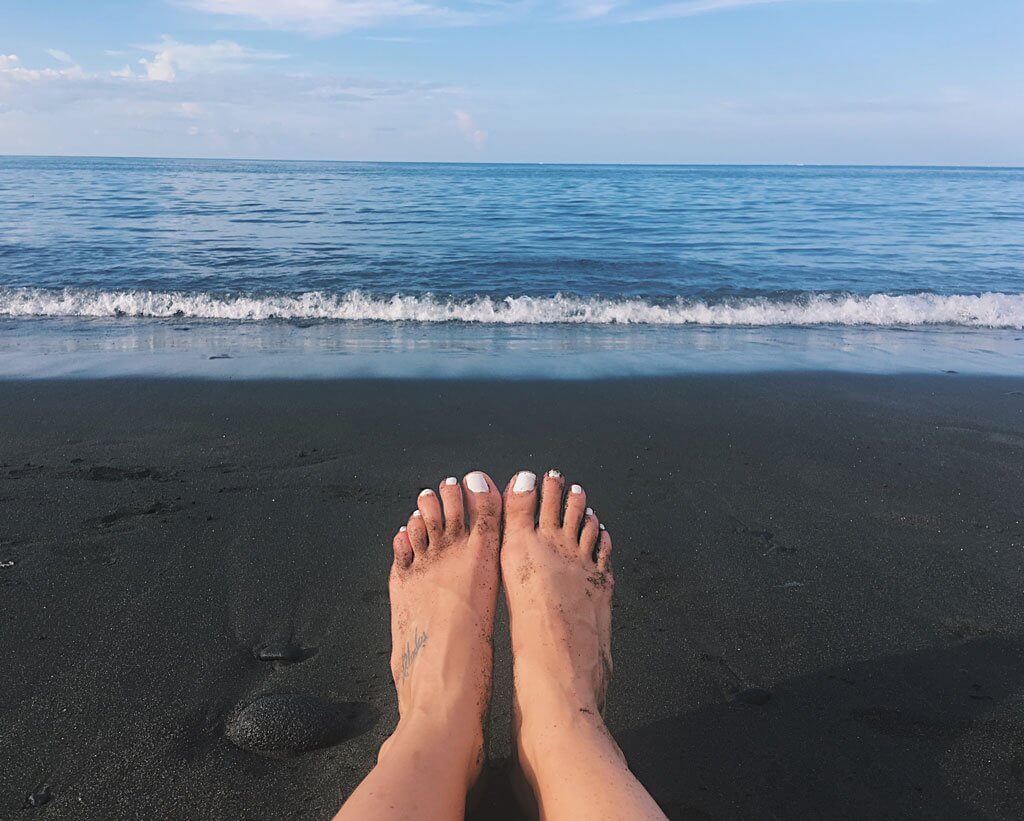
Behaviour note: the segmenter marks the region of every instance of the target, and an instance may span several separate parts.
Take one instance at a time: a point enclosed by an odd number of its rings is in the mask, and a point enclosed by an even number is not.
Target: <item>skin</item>
[[[614,582],[611,565],[612,539],[586,504],[585,490],[572,485],[563,505],[564,478],[552,470],[543,479],[539,506],[537,489],[517,493],[511,480],[505,494],[505,531],[501,551],[502,577],[509,609],[514,671],[513,726],[516,758],[523,782],[528,786],[541,819],[665,819],[664,814],[631,772],[602,718],[606,690],[611,674],[611,605]]]
[[[586,506],[585,492],[568,493],[563,507],[564,479],[552,471],[544,478],[540,504],[537,489],[515,492],[511,481],[504,497],[505,531],[500,554],[500,567],[509,608],[514,658],[514,746],[524,800],[544,819],[664,819],[664,815],[632,774],[600,715],[611,670],[611,538]],[[484,732],[491,689],[493,619],[499,578],[499,537],[503,501],[491,478],[478,473],[488,490],[474,493],[469,476],[460,483],[442,482],[437,492],[424,491],[417,500],[418,510],[393,540],[394,558],[389,585],[392,610],[392,671],[398,696],[400,723],[381,749],[376,766],[347,800],[335,819],[456,819],[464,817],[466,796],[484,763]]]

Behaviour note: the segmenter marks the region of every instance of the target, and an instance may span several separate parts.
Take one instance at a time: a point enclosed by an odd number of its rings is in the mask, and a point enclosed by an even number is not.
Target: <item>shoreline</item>
[[[672,818],[847,817],[851,814],[944,818],[1012,817],[1023,812],[1024,574],[1024,378],[774,373],[577,381],[252,380],[137,379],[4,381],[0,396],[0,566],[0,577],[9,686],[0,703],[8,744],[0,779],[0,816],[19,814],[29,793],[46,783],[53,795],[39,817],[326,817],[364,775],[396,717],[388,668],[387,546],[422,485],[481,467],[501,486],[516,469],[557,467],[584,486],[616,540],[615,669],[607,720],[637,774]],[[265,693],[301,694],[359,706],[368,729],[325,749],[279,759],[241,750],[224,737],[234,709]],[[508,754],[510,665],[504,605],[499,605],[489,753],[498,763]],[[483,791],[478,817],[500,817],[502,772],[496,764]],[[257,659],[258,649],[274,641],[302,647],[301,661],[286,663]]]

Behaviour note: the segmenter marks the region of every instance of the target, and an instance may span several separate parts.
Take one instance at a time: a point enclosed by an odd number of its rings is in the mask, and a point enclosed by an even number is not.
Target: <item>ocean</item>
[[[818,370],[1024,374],[1024,169],[396,164],[144,159],[0,157],[0,376],[137,375],[239,376],[548,376],[560,378],[701,371]]]

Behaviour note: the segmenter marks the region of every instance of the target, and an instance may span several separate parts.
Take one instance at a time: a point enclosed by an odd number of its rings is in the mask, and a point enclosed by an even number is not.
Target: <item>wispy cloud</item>
[[[407,20],[429,21],[438,23],[455,22],[465,17],[467,13],[421,0],[179,0],[181,4],[193,9],[212,14],[240,18],[270,28],[302,31],[315,34],[337,33],[392,22]]]
[[[73,64],[74,62],[73,58],[67,53],[57,49],[50,48],[45,50],[52,58],[60,62],[68,64]]]
[[[488,138],[488,132],[480,128],[470,114],[463,110],[454,111],[457,129],[477,150],[481,150],[485,145]]]
[[[285,59],[287,55],[265,52],[247,48],[229,40],[222,40],[203,45],[182,43],[165,36],[159,44],[142,48],[153,55],[151,59],[143,58],[139,59],[148,80],[170,82],[176,79],[178,71],[197,72],[210,72],[247,67],[256,62]]]
[[[583,20],[600,18],[622,22],[639,22],[688,17],[755,6],[789,3],[796,0],[678,0],[674,2],[665,2],[660,0],[561,0],[571,18]],[[803,0],[807,2],[829,2],[832,0]]]

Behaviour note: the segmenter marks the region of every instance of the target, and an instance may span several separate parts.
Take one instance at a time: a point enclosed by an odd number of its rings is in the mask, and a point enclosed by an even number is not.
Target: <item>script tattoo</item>
[[[426,632],[420,633],[414,628],[414,640],[411,647],[408,640],[402,653],[401,666],[401,673],[403,682],[407,678],[411,670],[412,665],[420,651],[427,644],[428,636]]]

